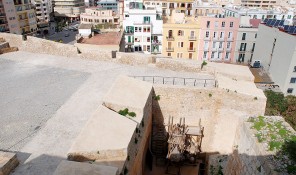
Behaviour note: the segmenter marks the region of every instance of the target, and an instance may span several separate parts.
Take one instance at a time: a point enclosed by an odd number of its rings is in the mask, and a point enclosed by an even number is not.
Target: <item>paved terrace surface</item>
[[[66,155],[70,147],[92,113],[94,113],[102,102],[102,99],[118,75],[129,75],[166,76],[198,78],[214,78],[206,74],[198,74],[182,72],[177,72],[149,67],[136,67],[105,62],[86,60],[25,52],[16,52],[0,55],[0,124],[1,128],[0,133],[0,150],[12,151],[16,151],[21,163],[17,168],[13,174],[18,175],[51,175],[61,161],[66,159]]]
[[[94,36],[90,38],[83,38],[81,42],[82,43],[88,44],[101,45],[119,45],[121,40],[121,36],[120,32],[109,32],[107,33],[97,34]]]

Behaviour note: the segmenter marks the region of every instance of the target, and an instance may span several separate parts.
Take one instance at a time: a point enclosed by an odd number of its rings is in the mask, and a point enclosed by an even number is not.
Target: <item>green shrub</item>
[[[125,110],[120,110],[118,113],[121,115],[125,116],[130,113],[129,112],[128,108],[123,109]]]
[[[212,97],[212,95],[213,94],[209,93],[209,97]]]
[[[129,112],[128,115],[132,117],[136,117],[136,113],[134,112]]]
[[[201,70],[206,64],[207,66],[207,62],[205,61],[203,61],[201,65]]]
[[[153,99],[157,101],[160,100],[160,95],[156,95],[158,96],[154,96]]]

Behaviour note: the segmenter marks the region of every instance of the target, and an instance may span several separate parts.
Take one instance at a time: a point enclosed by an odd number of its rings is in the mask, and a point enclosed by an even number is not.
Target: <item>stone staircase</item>
[[[156,164],[161,163],[165,163],[162,161],[165,161],[167,152],[167,134],[164,125],[160,123],[153,117],[152,125],[152,129],[151,146],[151,151],[153,155],[156,159]]]

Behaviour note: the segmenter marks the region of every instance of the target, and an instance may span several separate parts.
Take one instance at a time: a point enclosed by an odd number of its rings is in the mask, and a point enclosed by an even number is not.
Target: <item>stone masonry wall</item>
[[[198,125],[199,119],[201,119],[201,124],[205,127],[202,145],[202,151],[208,152],[217,151],[225,153],[231,153],[239,118],[252,115],[263,115],[267,98],[258,98],[255,100],[253,96],[246,95],[223,89],[215,88],[210,89],[170,86],[158,85],[154,85],[155,95],[160,95],[160,100],[153,103],[153,112],[154,120],[158,120],[161,125],[164,120],[165,125],[168,121],[168,117],[171,116],[175,118],[174,121],[179,121],[179,117],[185,117],[185,121],[187,125]]]
[[[234,148],[233,154],[230,156],[225,169],[225,174],[252,174],[257,175],[262,174],[279,174],[273,170],[274,168],[270,162],[269,155],[264,149],[260,143],[258,142],[256,137],[254,137],[254,134],[250,128],[251,127],[251,123],[246,122],[245,123],[243,119],[238,126],[234,144],[233,148]]]
[[[134,133],[128,146],[128,155],[127,160],[126,160],[122,171],[120,173],[125,174],[126,169],[127,171],[126,175],[127,174],[134,175],[142,175],[144,171],[142,166],[145,166],[145,158],[147,150],[149,147],[149,140],[151,132],[152,124],[152,92],[151,92],[145,105],[144,110],[143,118],[141,122],[138,126]]]

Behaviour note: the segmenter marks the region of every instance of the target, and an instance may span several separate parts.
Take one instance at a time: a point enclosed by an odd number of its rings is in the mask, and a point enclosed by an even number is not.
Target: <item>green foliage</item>
[[[128,115],[132,117],[136,117],[136,113],[134,112],[129,112]]]
[[[296,136],[292,136],[292,138],[284,143],[282,147],[283,151],[286,152],[289,157],[292,161],[296,162],[296,150],[295,152],[296,148]]]
[[[277,150],[281,148],[282,144],[281,142],[277,141],[270,141],[269,144],[269,150],[272,151],[276,148]]]
[[[254,100],[258,100],[258,98],[256,97],[254,97]]]
[[[212,95],[213,94],[209,93],[209,97],[212,97]]]
[[[136,113],[134,112],[129,112],[129,109],[127,108],[123,109],[125,110],[121,110],[118,112],[120,115],[127,116],[128,115],[132,117],[136,117]]]
[[[135,136],[135,140],[134,141],[136,145],[138,142],[138,140]]]
[[[160,95],[157,95],[153,97],[154,100],[159,101],[160,99]]]
[[[118,113],[121,115],[126,116],[129,112],[128,108],[123,109],[125,110],[120,110]]]
[[[266,124],[264,120],[264,117],[262,116],[257,117],[259,118],[259,121],[254,122],[254,124],[252,128],[257,129],[255,130],[260,131]]]
[[[257,167],[257,169],[260,173],[261,171],[261,166]]]
[[[206,64],[207,66],[207,62],[205,61],[203,61],[201,65],[201,70]]]
[[[263,134],[258,133],[254,135],[256,136],[256,137],[260,143],[264,141],[266,139],[261,135]]]
[[[268,90],[264,92],[267,98],[266,111],[265,110],[266,115],[280,115],[287,109],[288,105],[287,100],[284,96],[284,94],[271,91],[272,90]]]

